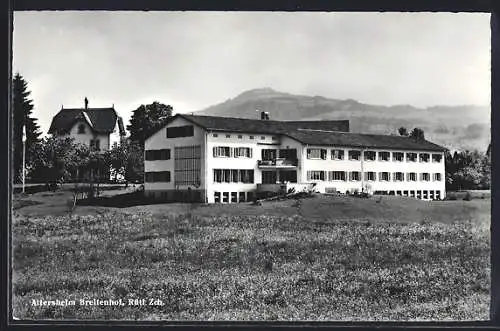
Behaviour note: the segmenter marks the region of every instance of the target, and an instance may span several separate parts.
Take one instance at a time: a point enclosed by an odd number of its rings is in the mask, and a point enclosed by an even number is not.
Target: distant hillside
[[[438,106],[426,108],[418,108],[408,105],[386,106],[364,104],[350,99],[345,100],[331,99],[320,96],[312,96],[294,95],[276,91],[270,88],[261,88],[244,92],[232,99],[197,112],[196,114],[204,115],[227,116],[245,118],[259,118],[259,113],[255,110],[269,111],[271,119],[282,120],[313,120],[350,119],[351,132],[370,133],[397,134],[397,129],[402,126],[411,129],[418,126],[424,129],[426,138],[453,150],[458,149],[479,149],[485,152],[490,140],[490,107],[469,105],[459,106]]]

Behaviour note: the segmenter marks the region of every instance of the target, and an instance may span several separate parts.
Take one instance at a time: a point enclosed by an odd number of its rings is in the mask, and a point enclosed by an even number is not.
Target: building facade
[[[84,108],[63,108],[54,116],[50,127],[48,133],[56,137],[63,138],[72,137],[76,143],[85,145],[97,151],[104,152],[111,149],[114,144],[120,144],[124,142],[126,134],[122,119],[117,113],[114,107],[108,108],[89,108],[87,98],[84,99]],[[76,179],[88,179],[91,174],[79,169],[75,175]],[[115,177],[106,170],[106,173],[97,175],[99,177]]]
[[[177,114],[164,127],[150,136],[145,143],[145,194],[150,197],[167,201],[198,201],[210,203],[230,203],[252,201],[257,197],[279,191],[291,191],[312,190],[322,193],[345,193],[362,192],[408,196],[423,199],[441,199],[445,197],[444,148],[427,141],[419,141],[406,137],[349,133],[348,121],[271,121],[266,119],[258,120],[186,115]]]

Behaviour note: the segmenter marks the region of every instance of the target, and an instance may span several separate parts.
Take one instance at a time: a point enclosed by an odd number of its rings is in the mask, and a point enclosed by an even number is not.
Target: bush
[[[465,196],[464,196],[463,200],[467,201],[471,201],[472,200],[472,196],[470,192],[466,192]]]

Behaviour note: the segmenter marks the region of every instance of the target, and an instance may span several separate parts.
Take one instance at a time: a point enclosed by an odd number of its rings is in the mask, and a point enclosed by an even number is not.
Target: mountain
[[[410,130],[415,127],[419,127],[423,129],[428,140],[444,146],[452,150],[475,149],[486,151],[490,138],[490,106],[467,105],[459,106],[437,106],[422,108],[405,105],[386,106],[365,104],[351,99],[342,100],[316,96],[295,95],[274,90],[270,88],[260,88],[243,92],[236,97],[221,103],[196,112],[196,114],[244,118],[260,118],[260,114],[257,110],[270,112],[270,119],[281,120],[317,120],[350,119],[351,132],[366,133],[396,134],[399,127],[404,126]]]

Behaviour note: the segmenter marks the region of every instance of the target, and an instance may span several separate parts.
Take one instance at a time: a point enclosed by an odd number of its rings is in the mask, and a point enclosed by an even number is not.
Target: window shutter
[[[323,149],[321,149],[321,159],[326,160],[326,158],[327,150]]]
[[[216,157],[217,155],[216,151],[216,147],[213,147],[213,157]]]

